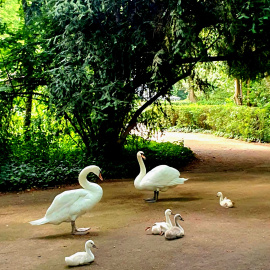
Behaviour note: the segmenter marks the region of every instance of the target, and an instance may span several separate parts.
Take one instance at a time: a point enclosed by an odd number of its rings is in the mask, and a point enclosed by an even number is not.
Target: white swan
[[[91,248],[97,248],[92,240],[88,240],[85,244],[85,248],[86,252],[78,252],[68,257],[65,257],[65,261],[68,266],[75,266],[87,264],[93,261],[94,261],[95,258],[93,252],[92,254]]]
[[[172,227],[165,232],[165,238],[169,240],[180,238],[184,236],[184,230],[180,225],[178,221],[182,220],[183,222],[184,220],[179,213],[174,216],[174,218],[175,226]]]
[[[222,192],[218,192],[217,195],[217,197],[220,197],[220,204],[222,207],[229,208],[234,207],[234,202],[229,199],[228,200],[225,196],[223,199],[223,195]]]
[[[178,185],[183,183],[189,179],[183,178],[179,178],[180,172],[173,168],[166,165],[161,165],[156,167],[150,171],[146,175],[146,168],[143,161],[143,157],[145,159],[144,153],[140,150],[137,154],[137,158],[139,163],[140,169],[139,175],[135,178],[134,185],[136,189],[141,190],[149,190],[154,191],[154,198],[148,199],[144,199],[148,202],[156,202],[158,199],[159,191],[165,191]]]
[[[157,222],[151,227],[148,227],[144,230],[149,230],[151,228],[151,230],[152,234],[157,235],[163,235],[166,231],[172,227],[172,224],[169,216],[173,214],[171,210],[169,209],[168,208],[165,212],[165,216],[166,220],[165,222]]]
[[[99,202],[102,197],[103,193],[102,188],[98,184],[87,181],[87,175],[91,172],[95,174],[102,180],[101,171],[99,167],[94,165],[92,165],[85,168],[80,172],[79,177],[79,184],[85,189],[80,189],[65,191],[55,197],[51,205],[48,209],[44,217],[40,219],[33,221],[29,222],[30,224],[35,225],[40,225],[48,223],[57,225],[63,222],[71,222],[72,230],[72,234],[86,234],[90,228],[83,228],[77,229],[75,224],[75,220],[82,215],[92,208],[95,204]]]

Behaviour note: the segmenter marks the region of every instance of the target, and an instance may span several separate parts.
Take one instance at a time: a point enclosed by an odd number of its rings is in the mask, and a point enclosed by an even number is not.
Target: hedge
[[[217,135],[232,138],[242,139],[247,141],[270,142],[270,108],[263,108],[242,106],[222,105],[195,105],[178,105],[171,108],[167,108],[166,111],[169,116],[163,124],[174,130],[190,131],[199,130],[206,130]]]

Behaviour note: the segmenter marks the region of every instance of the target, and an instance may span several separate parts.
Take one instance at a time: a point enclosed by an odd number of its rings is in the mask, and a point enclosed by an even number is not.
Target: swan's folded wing
[[[156,167],[147,173],[144,177],[141,182],[141,185],[153,185],[161,188],[163,187],[176,185],[181,183],[177,182],[179,181],[180,172],[177,170],[173,168],[166,165],[161,165]]]
[[[52,203],[48,209],[46,213],[46,216],[48,216],[54,213],[59,212],[66,209],[67,211],[70,207],[72,205],[78,200],[82,197],[84,197],[87,195],[87,191],[83,189],[78,189],[76,190],[64,191],[64,192],[56,196]]]

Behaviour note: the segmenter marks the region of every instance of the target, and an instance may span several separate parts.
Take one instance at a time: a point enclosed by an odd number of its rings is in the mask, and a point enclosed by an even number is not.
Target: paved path
[[[168,133],[161,139],[173,141],[184,138],[185,144],[195,152],[199,160],[183,170],[181,175],[190,179],[184,184],[160,194],[160,201],[154,204],[146,204],[142,198],[150,196],[148,191],[143,192],[135,189],[132,181],[103,182],[101,185],[104,191],[103,199],[91,211],[80,218],[77,225],[81,227],[92,227],[88,236],[70,236],[70,224],[33,226],[27,222],[42,217],[55,196],[65,190],[79,187],[68,187],[61,189],[10,194],[0,196],[0,269],[57,270],[67,269],[64,262],[64,257],[83,250],[85,241],[89,239],[94,240],[99,249],[94,250],[96,258],[94,263],[89,266],[83,266],[79,269],[106,270],[148,270],[152,269],[163,270],[183,269],[188,270],[233,270],[270,270],[270,203],[269,199],[270,181],[270,145],[248,143],[201,134]],[[163,236],[154,236],[144,230],[148,226],[164,219],[164,210],[170,208],[177,213],[181,213],[185,220],[182,224],[185,230],[185,238],[173,241],[166,241]],[[220,207],[216,195],[219,190],[236,202],[236,208],[226,209]]]

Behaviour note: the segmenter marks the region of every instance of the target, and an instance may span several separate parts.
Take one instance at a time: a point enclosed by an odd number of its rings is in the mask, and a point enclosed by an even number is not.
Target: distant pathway
[[[238,140],[223,138],[208,134],[192,133],[187,133],[167,132],[158,140],[163,141],[170,141],[172,142],[184,138],[184,145],[191,148],[191,149],[199,160],[196,164],[192,164],[185,169],[198,172],[225,171],[261,171],[259,172],[265,171],[270,172],[270,144],[250,143]]]

